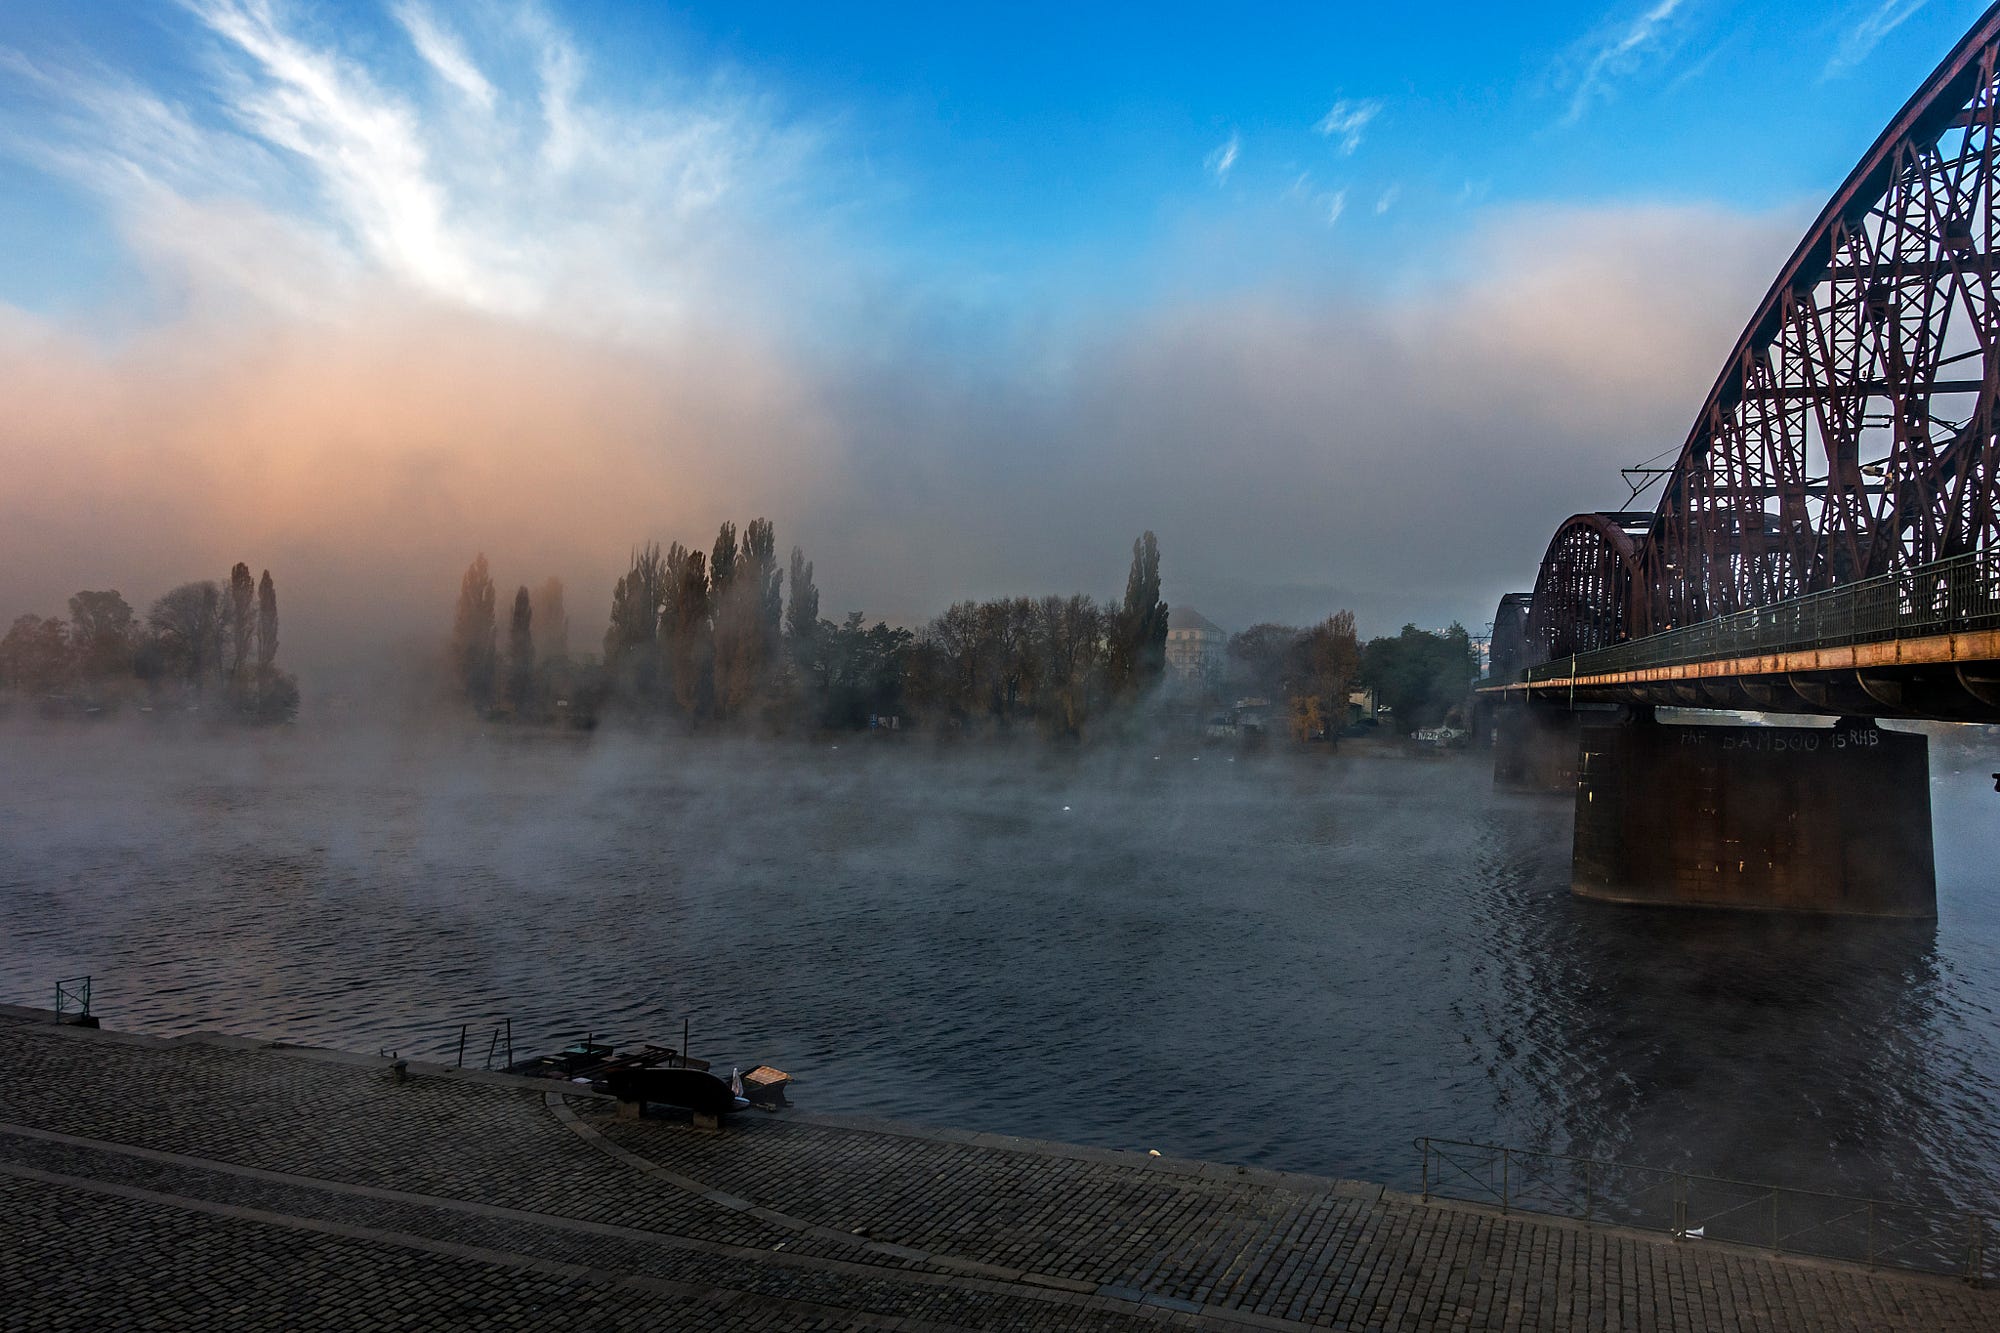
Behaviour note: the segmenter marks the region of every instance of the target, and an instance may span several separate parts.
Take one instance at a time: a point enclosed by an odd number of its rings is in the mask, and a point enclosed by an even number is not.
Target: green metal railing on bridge
[[[1523,673],[1528,683],[1558,682],[1591,676],[1751,656],[2000,629],[2000,551],[1984,550],[1913,568],[1862,580],[1766,607],[1756,608],[1540,664]]]
[[[1979,1212],[1777,1186],[1585,1157],[1426,1137],[1414,1141],[1421,1155],[1422,1196],[1497,1206],[1503,1213],[1520,1211],[1666,1232],[1677,1239],[1743,1244],[1780,1252],[1959,1277],[1981,1286],[1997,1275],[1990,1237],[1994,1223]]]

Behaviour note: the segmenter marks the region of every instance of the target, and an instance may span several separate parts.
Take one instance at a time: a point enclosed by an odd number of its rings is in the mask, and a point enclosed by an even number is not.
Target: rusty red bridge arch
[[[1696,416],[1651,511],[1576,514],[1556,529],[1529,599],[1512,593],[1495,619],[1497,671],[1488,696],[2000,721],[2000,246],[2000,3],[1971,29],[1893,119],[1829,201],[1757,307]]]

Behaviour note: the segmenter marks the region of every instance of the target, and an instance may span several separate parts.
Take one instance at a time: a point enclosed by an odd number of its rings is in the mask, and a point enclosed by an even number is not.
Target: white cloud
[[[1351,100],[1342,99],[1337,101],[1314,127],[1317,133],[1337,142],[1342,155],[1351,155],[1360,147],[1365,129],[1380,115],[1384,104],[1378,99]]]
[[[327,51],[313,49],[283,31],[266,0],[208,0],[195,10],[208,26],[250,59],[249,84],[239,90],[231,109],[243,128],[263,141],[296,156],[315,174],[335,212],[355,230],[365,248],[395,275],[430,293],[454,296],[485,308],[507,306],[516,298],[504,292],[504,278],[482,263],[447,220],[445,190],[432,171],[420,121],[409,104],[386,93],[360,68]]]
[[[1375,203],[1373,212],[1378,216],[1384,215],[1393,208],[1400,198],[1401,190],[1400,184],[1392,184],[1380,194]]]
[[[1844,34],[1823,69],[1823,77],[1837,76],[1857,66],[1892,32],[1925,6],[1926,0],[1876,0]]]
[[[1205,169],[1214,176],[1218,184],[1226,182],[1230,172],[1238,159],[1240,150],[1240,136],[1233,131],[1228,140],[1208,154],[1204,162]]]
[[[1326,224],[1331,227],[1339,222],[1345,210],[1346,205],[1347,191],[1343,189],[1320,196],[1320,203],[1324,210]]]
[[[418,52],[435,72],[482,109],[492,111],[497,97],[496,90],[473,62],[457,39],[440,25],[427,8],[410,0],[395,7],[396,18],[404,28]]]
[[[1609,97],[1614,82],[1638,69],[1648,57],[1658,55],[1664,48],[1664,39],[1671,21],[1685,0],[1658,0],[1631,21],[1599,36],[1588,48],[1563,121],[1572,125],[1581,119],[1593,102]]]
[[[817,268],[828,208],[812,208],[818,138],[809,128],[778,123],[751,93],[713,90],[640,102],[603,100],[569,37],[533,8],[502,19],[480,10],[479,46],[502,54],[484,71],[420,0],[402,0],[393,13],[433,80],[397,85],[379,48],[344,49],[338,36],[310,35],[277,0],[186,0],[186,11],[214,48],[206,81],[165,94],[96,68],[53,68],[0,52],[0,79],[32,91],[45,114],[0,127],[0,147],[97,191],[143,256],[163,266],[164,285],[294,311],[320,294],[331,307],[356,282],[377,282],[451,305],[622,336],[641,336],[702,306],[748,320],[796,308],[796,273]],[[249,247],[225,256],[198,242],[211,229]],[[181,220],[173,233],[158,224],[169,214]],[[302,271],[300,254],[324,256]]]

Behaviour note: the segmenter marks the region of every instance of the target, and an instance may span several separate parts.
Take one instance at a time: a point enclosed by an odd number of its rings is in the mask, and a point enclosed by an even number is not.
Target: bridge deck
[[[1806,673],[1852,672],[1910,667],[2000,664],[2000,631],[1989,630],[1827,647],[1816,647],[1621,670],[1581,672],[1578,668],[1587,658],[1568,659],[1573,673],[1480,688],[1480,694],[1499,697],[1553,697],[1575,687],[1594,690],[1670,682],[1725,680],[1746,677],[1778,677]]]
[[[2000,559],[1990,552],[1977,553],[1861,581],[1771,606],[1760,607],[1535,665],[1519,681],[1488,684],[1479,693],[1489,699],[1634,704],[2000,722]]]

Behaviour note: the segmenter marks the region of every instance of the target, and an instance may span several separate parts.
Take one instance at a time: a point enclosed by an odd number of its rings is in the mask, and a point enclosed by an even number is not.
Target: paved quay
[[[414,1065],[399,1083],[384,1060],[205,1035],[169,1040],[59,1026],[43,1011],[0,1008],[0,1330],[203,1329],[878,1329],[1235,1328],[1614,1330],[2000,1330],[2000,1294],[1941,1279],[1891,1274],[1413,1198],[1368,1185],[1019,1140],[805,1116],[745,1114],[719,1135],[670,1119],[618,1120],[610,1102],[527,1080]]]

